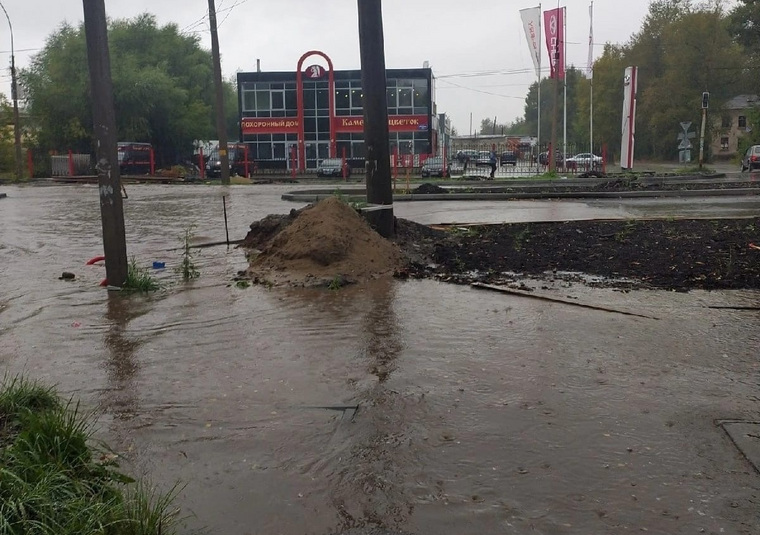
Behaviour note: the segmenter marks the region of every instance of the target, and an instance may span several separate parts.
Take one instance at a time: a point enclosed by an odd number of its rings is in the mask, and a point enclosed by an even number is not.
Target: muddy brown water
[[[230,278],[246,264],[239,249],[205,248],[196,259],[202,278],[185,285],[171,269],[178,263],[179,235],[192,223],[199,242],[224,240],[220,187],[132,186],[126,206],[128,248],[143,265],[164,260],[168,269],[156,273],[166,288],[150,297],[110,295],[98,287],[104,268],[83,264],[102,250],[96,188],[72,187],[3,188],[10,196],[0,202],[0,362],[6,373],[22,373],[54,384],[98,413],[99,434],[124,457],[130,470],[146,474],[163,489],[182,483],[179,502],[188,517],[186,532],[205,527],[209,533],[320,535],[371,525],[416,534],[504,533],[508,534],[705,533],[747,534],[759,532],[760,478],[714,422],[717,418],[760,420],[760,316],[757,312],[707,309],[706,305],[756,305],[758,292],[625,293],[550,282],[542,293],[660,318],[645,319],[427,281],[385,281],[336,291],[231,287]],[[231,238],[241,237],[252,220],[295,207],[280,201],[281,187],[227,189]],[[75,282],[58,281],[61,271],[75,272]]]

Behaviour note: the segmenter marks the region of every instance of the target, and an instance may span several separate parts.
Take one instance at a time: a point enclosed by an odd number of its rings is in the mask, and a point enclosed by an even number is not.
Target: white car
[[[597,156],[591,153],[579,153],[572,157],[567,159],[568,168],[572,166],[579,168],[592,168],[601,167],[603,161],[602,157]]]

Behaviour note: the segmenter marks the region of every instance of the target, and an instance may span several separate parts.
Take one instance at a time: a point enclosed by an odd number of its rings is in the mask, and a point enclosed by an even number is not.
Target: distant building
[[[731,158],[737,155],[738,151],[739,139],[754,127],[759,127],[760,125],[750,125],[748,121],[748,111],[760,104],[759,95],[738,95],[731,99],[725,104],[723,112],[713,117],[713,129],[715,133],[711,146],[711,152],[714,158],[719,159]]]
[[[363,94],[360,70],[334,70],[332,62],[323,52],[311,51],[301,57],[295,70],[284,72],[241,72],[237,74],[240,121],[240,140],[247,146],[249,158],[261,169],[285,169],[294,164],[299,170],[314,170],[323,159],[345,156],[353,167],[363,166],[365,156]],[[386,69],[390,147],[393,155],[435,155],[440,147],[438,117],[435,101],[435,78],[430,67],[406,69]],[[316,55],[328,68],[304,60]]]

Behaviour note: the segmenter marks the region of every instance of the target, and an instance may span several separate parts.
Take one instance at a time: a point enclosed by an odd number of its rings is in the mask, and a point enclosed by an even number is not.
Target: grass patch
[[[82,412],[78,404],[62,401],[52,389],[19,377],[5,378],[0,386],[0,533],[12,535],[30,534],[51,535],[97,534],[110,535],[153,535],[174,533],[179,519],[172,505],[177,488],[163,496],[117,471],[116,456],[104,447],[93,445],[93,419]]]
[[[199,277],[200,275],[193,260],[194,253],[192,250],[191,243],[193,236],[193,231],[194,225],[189,226],[191,227],[186,228],[184,234],[180,239],[182,243],[182,259],[180,265],[177,270],[185,281]]]
[[[139,267],[135,258],[133,256],[128,265],[127,277],[123,286],[122,289],[126,291],[141,292],[148,292],[157,290],[161,287],[156,280],[151,276],[147,270]]]
[[[531,232],[530,227],[526,225],[526,226],[515,235],[514,239],[513,246],[516,251],[521,251],[530,239]]]
[[[710,174],[715,174],[716,172],[714,169],[704,166],[700,169],[699,165],[694,165],[692,166],[687,166],[679,168],[674,171],[676,175]]]
[[[623,242],[633,235],[637,228],[637,224],[635,220],[628,220],[623,228],[615,234],[615,240],[619,242]]]

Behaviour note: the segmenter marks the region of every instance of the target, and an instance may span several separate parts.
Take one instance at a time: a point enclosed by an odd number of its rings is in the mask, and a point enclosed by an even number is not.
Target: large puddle
[[[338,291],[236,288],[229,279],[246,264],[239,250],[216,247],[203,250],[196,259],[202,278],[185,285],[171,269],[179,260],[179,236],[193,223],[198,241],[224,241],[222,194],[226,193],[231,238],[241,238],[252,220],[295,207],[278,201],[284,187],[241,188],[140,186],[130,188],[126,209],[128,249],[142,265],[167,261],[167,270],[157,273],[167,288],[149,297],[110,295],[97,287],[104,268],[83,263],[103,251],[95,187],[3,188],[10,196],[0,201],[0,362],[5,370],[49,381],[99,412],[101,433],[137,470],[165,488],[181,482],[180,505],[191,515],[187,526],[222,534],[321,535],[371,523],[421,534],[504,533],[508,534],[693,533],[757,533],[760,480],[715,422],[720,419],[760,420],[760,315],[753,311],[706,308],[712,305],[755,305],[758,292],[624,293],[557,284],[543,293],[659,318],[646,319],[427,281],[384,281]],[[74,283],[56,279],[63,270],[78,274]]]

